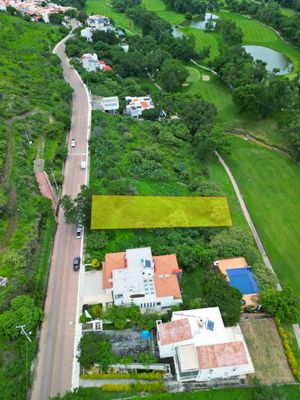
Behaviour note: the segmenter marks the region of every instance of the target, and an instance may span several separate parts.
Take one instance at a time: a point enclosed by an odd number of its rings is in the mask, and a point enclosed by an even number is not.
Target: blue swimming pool
[[[238,289],[239,289],[242,294],[247,294],[258,293],[259,289],[256,281],[251,270],[251,268],[239,268],[237,269],[227,269],[226,272],[228,276],[231,287],[232,286]]]

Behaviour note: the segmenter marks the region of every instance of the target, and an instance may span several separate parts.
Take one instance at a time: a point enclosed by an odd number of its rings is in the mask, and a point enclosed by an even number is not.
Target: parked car
[[[86,169],[86,161],[82,161],[80,165],[81,169]]]
[[[79,271],[80,267],[80,257],[76,256],[78,257],[74,257],[73,262],[73,270],[75,271]]]
[[[82,227],[81,226],[77,226],[76,234],[76,238],[81,238],[82,232]]]
[[[71,148],[75,148],[76,144],[76,139],[72,138],[71,141]]]

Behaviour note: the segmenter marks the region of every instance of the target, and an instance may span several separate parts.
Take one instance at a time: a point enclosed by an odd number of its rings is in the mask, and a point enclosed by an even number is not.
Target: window
[[[113,298],[118,299],[123,299],[123,294],[117,294],[113,296],[115,297]]]
[[[161,306],[161,302],[157,302],[157,306]]]

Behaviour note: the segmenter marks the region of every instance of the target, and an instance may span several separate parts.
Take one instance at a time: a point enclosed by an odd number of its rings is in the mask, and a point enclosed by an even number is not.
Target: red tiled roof
[[[163,345],[168,345],[168,344],[180,342],[192,339],[192,334],[188,318],[183,318],[181,319],[164,323],[158,325],[158,338],[162,346]]]
[[[230,342],[226,343],[211,345],[199,346],[196,348],[198,357],[199,365],[200,369],[218,368],[222,367],[231,366],[237,365],[248,364],[248,361],[245,349],[244,342]]]
[[[155,256],[153,257],[154,267],[154,280],[156,295],[158,297],[162,297],[171,296],[175,298],[181,298],[180,288],[177,277],[177,273],[183,271],[179,269],[175,253],[170,255]]]
[[[120,252],[118,253],[112,253],[106,254],[102,269],[102,274],[103,288],[105,289],[112,288],[112,283],[108,280],[112,278],[112,271],[116,269],[124,269],[125,267],[125,252]]]

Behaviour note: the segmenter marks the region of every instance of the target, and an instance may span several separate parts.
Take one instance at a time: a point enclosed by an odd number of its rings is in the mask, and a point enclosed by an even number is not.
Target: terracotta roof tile
[[[227,343],[217,344],[213,345],[199,346],[197,347],[197,351],[200,370],[201,369],[218,368],[222,367],[231,366],[237,365],[248,364],[248,361],[245,349],[244,342],[229,342]]]
[[[175,253],[170,255],[156,256],[153,257],[154,267],[155,272],[154,275],[154,280],[156,295],[158,298],[161,297],[171,296],[175,298],[181,298],[180,288],[177,277],[177,273],[181,271],[178,266],[177,259]]]
[[[158,325],[158,337],[161,345],[165,345],[173,343],[180,342],[191,339],[193,338],[188,318],[183,318],[173,321],[172,321]]]
[[[118,253],[110,253],[106,254],[105,258],[105,262],[103,263],[102,272],[103,288],[105,289],[112,288],[112,283],[108,280],[112,278],[112,271],[115,269],[121,269],[125,268],[125,252],[120,252]]]

